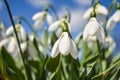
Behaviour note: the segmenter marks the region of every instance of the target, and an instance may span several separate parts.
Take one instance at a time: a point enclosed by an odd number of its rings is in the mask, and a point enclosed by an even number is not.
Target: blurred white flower
[[[18,23],[17,23],[15,27],[17,31],[18,36],[20,40],[25,41],[26,39],[26,33],[22,25]],[[9,36],[13,34],[15,35],[14,32],[13,26],[10,26],[6,31],[6,36]]]
[[[106,26],[106,29],[109,30],[113,29],[116,24],[116,23],[120,21],[120,10],[116,10],[116,11],[109,19]]]
[[[69,36],[68,32],[63,32],[60,38],[57,40],[52,49],[51,56],[53,59],[55,57],[60,53],[65,56],[69,54],[70,53],[73,58],[76,59],[77,59],[78,55],[78,51],[76,46],[74,42]]]
[[[101,25],[105,25],[104,24],[106,21],[106,17],[108,14],[108,10],[102,5],[101,4],[97,4],[95,8],[95,11],[97,15],[96,17],[98,21]],[[85,19],[89,19],[91,14],[93,10],[93,7],[90,7],[85,13],[83,17]]]
[[[33,41],[35,37],[35,35],[33,34],[28,34],[28,37],[30,41]]]
[[[6,47],[8,42],[9,42],[9,39],[7,38],[3,39],[0,41],[0,49],[3,45],[4,46]]]
[[[109,51],[113,51],[115,49],[116,45],[115,41],[114,40],[111,36],[108,35],[105,40],[105,42],[104,46],[107,47],[108,47]]]
[[[103,29],[101,25],[100,27],[100,25],[97,21],[95,17],[94,17],[90,18],[90,19],[86,26],[85,27],[84,31],[83,32],[83,40],[88,41],[93,41],[97,39],[101,42],[104,43],[105,39],[105,34]]]
[[[68,28],[69,32],[71,32],[71,29],[70,24],[67,20],[66,22],[66,19],[63,18],[63,19],[56,21],[52,24],[50,26],[48,30],[51,31],[53,31],[57,29],[58,27],[59,29],[61,25],[65,23],[66,23],[66,24]]]
[[[18,46],[16,40],[16,38],[15,37],[11,37],[10,36],[9,41],[7,48],[8,52],[11,53],[15,54],[18,50]]]
[[[53,22],[53,19],[51,15],[46,11],[41,11],[43,12],[39,12],[33,15],[32,19],[34,22],[34,29],[36,30],[41,28],[42,27],[45,20],[47,21],[50,26]]]
[[[22,42],[20,45],[23,52],[26,50],[27,46],[27,42]]]

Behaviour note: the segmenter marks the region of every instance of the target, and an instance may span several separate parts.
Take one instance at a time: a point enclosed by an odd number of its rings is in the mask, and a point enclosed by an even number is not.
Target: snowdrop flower
[[[101,25],[105,25],[104,24],[106,21],[106,16],[108,15],[108,11],[104,6],[99,3],[97,5],[96,3],[95,10],[97,16],[96,17],[98,21]],[[84,19],[89,19],[92,12],[94,8],[92,7],[90,7],[85,13],[83,16]]]
[[[113,29],[116,24],[116,23],[120,21],[120,10],[116,10],[116,11],[109,19],[106,26],[106,29],[109,30]]]
[[[17,33],[20,40],[25,41],[26,39],[26,33],[22,25],[18,23],[17,23],[15,27],[16,27]],[[14,32],[13,26],[10,26],[6,31],[6,36],[9,36],[15,33]]]
[[[34,29],[36,29],[36,30],[42,27],[43,24],[45,20],[47,21],[50,26],[53,22],[53,19],[51,15],[45,10],[43,12],[39,12],[33,15],[32,19],[34,22]]]
[[[104,43],[105,39],[105,35],[104,31],[102,27],[97,21],[95,17],[94,17],[90,18],[90,19],[86,26],[85,27],[84,31],[83,32],[83,40],[88,41],[93,41],[97,39],[101,42]]]
[[[63,32],[60,38],[57,40],[52,49],[51,56],[53,59],[55,57],[60,53],[65,56],[69,54],[70,53],[73,58],[76,59],[77,59],[78,55],[78,51],[76,46],[74,42],[70,37],[68,33],[69,32]]]
[[[115,41],[114,40],[111,36],[108,35],[105,40],[105,47],[108,47],[109,51],[113,51],[115,49],[116,45]]]
[[[65,28],[67,28],[65,27],[67,24],[67,27],[69,31],[70,33],[71,31],[70,24],[64,17],[63,19],[56,21],[52,24],[50,26],[48,30],[51,31],[53,31],[60,27]]]
[[[10,37],[10,40],[7,48],[8,52],[13,53],[15,53],[17,49],[15,48],[18,48],[16,39],[14,37]]]

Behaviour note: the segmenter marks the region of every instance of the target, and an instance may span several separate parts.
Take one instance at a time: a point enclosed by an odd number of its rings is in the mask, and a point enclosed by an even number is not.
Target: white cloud
[[[89,6],[90,5],[92,0],[74,0],[75,2],[81,6]]]
[[[83,19],[83,15],[85,11],[85,9],[79,9],[77,10],[71,10],[71,16],[72,14],[71,21],[71,26],[72,32],[79,32],[84,26],[86,22],[87,21]]]
[[[34,7],[37,8],[44,5],[42,4],[48,2],[51,0],[25,0],[28,2]]]

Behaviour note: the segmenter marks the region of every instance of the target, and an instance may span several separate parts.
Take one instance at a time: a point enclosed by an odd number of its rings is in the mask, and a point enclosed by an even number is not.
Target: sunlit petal
[[[46,19],[49,25],[51,25],[53,23],[53,19],[51,15],[47,13],[47,15]]]
[[[88,19],[90,17],[92,10],[93,12],[93,7],[92,7],[88,9],[83,16],[83,19]]]
[[[100,26],[96,34],[96,38],[101,42],[104,43],[105,41],[105,33],[102,27]]]
[[[63,32],[61,36],[62,36],[62,37],[59,43],[59,50],[62,55],[68,55],[71,51],[72,47],[72,43],[68,33],[67,32]]]
[[[52,58],[56,57],[59,53],[59,43],[61,39],[58,39],[55,43],[52,49],[51,56]]]
[[[37,20],[43,18],[44,12],[37,12],[39,13],[34,14],[32,18],[32,20]]]
[[[53,31],[58,28],[59,24],[60,26],[61,21],[57,21],[52,24],[51,25],[49,28],[49,31]]]
[[[72,39],[71,41],[72,43],[72,47],[71,56],[75,59],[79,58],[78,57],[78,51],[75,43]]]
[[[13,26],[10,26],[6,31],[6,36],[9,36],[14,33]]]

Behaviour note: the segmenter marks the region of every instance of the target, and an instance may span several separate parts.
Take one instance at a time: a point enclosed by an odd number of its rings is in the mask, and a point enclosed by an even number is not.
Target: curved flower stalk
[[[73,58],[76,59],[77,59],[78,55],[78,51],[76,46],[74,42],[70,37],[68,33],[69,32],[63,32],[61,36],[55,43],[52,49],[51,56],[53,59],[55,57],[60,53],[65,56],[69,54],[70,53]]]
[[[47,9],[45,9],[45,10],[41,12],[37,12],[37,13],[33,15],[32,19],[34,22],[34,28],[35,30],[40,29],[43,25],[44,21],[47,21],[50,26],[53,22],[53,19],[51,15],[48,13]]]
[[[23,27],[20,23],[18,23],[16,24],[16,28],[18,35],[19,39],[23,41],[27,40],[26,39],[26,33]],[[6,36],[14,35],[14,30],[12,26],[10,26],[6,31]]]
[[[120,22],[120,9],[117,9],[116,11],[109,19],[106,26],[106,29],[109,30],[113,29],[117,22]]]
[[[104,25],[106,21],[106,16],[108,15],[108,11],[106,7],[105,7],[99,3],[96,3],[95,7],[96,17],[98,21],[101,25]],[[94,9],[94,7],[90,7],[85,13],[83,17],[85,19],[89,19],[91,14]]]
[[[104,31],[102,27],[97,21],[95,17],[91,17],[93,18],[90,18],[89,22],[87,23],[83,32],[83,40],[88,41],[95,41],[97,38],[100,42],[104,43],[105,39],[105,35]]]

